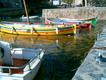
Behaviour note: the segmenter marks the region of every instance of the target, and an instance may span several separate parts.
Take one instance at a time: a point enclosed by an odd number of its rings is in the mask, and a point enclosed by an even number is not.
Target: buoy
[[[9,43],[4,41],[0,41],[0,52],[1,62],[3,66],[6,65],[7,66],[8,65],[12,65],[13,64],[12,60],[10,47]]]

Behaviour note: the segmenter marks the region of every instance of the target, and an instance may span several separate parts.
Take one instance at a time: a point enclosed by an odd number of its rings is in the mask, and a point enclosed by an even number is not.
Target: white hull
[[[2,68],[3,69],[6,67],[4,66],[0,66],[0,80],[33,80],[37,73],[40,67],[44,53],[44,51],[40,49],[34,50],[36,49],[29,49],[17,48],[13,48],[11,52],[12,56],[12,57],[20,59],[18,58],[27,60],[28,59],[29,60],[30,58],[29,64],[26,64],[23,68],[23,73],[11,73],[11,71],[9,71],[8,73],[4,72],[6,73],[2,72]],[[9,69],[9,66],[6,66],[7,69]],[[38,54],[35,55],[36,51]],[[13,66],[11,69],[14,68]],[[32,55],[33,58],[31,58]],[[40,54],[39,52],[40,50]]]
[[[36,59],[36,63],[35,61],[32,67],[31,65],[31,70],[27,71],[26,71],[22,74],[14,74],[10,75],[7,73],[0,73],[0,80],[33,80],[37,73],[40,67],[41,63],[41,61],[43,60],[39,59],[37,61]],[[43,52],[42,54],[44,54]]]
[[[39,16],[29,16],[30,19],[34,19],[39,18]],[[23,16],[19,19],[27,19],[27,17]]]
[[[33,80],[37,73],[40,67],[41,63],[41,60],[37,65],[36,67],[35,67],[31,70],[23,74],[15,74],[11,75],[4,73],[0,73],[0,80]]]

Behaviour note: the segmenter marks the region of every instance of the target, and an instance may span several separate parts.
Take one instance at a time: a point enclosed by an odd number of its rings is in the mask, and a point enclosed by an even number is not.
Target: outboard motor
[[[9,66],[13,64],[12,57],[11,58],[11,53],[10,46],[8,42],[0,41],[0,54],[1,62],[3,66]]]

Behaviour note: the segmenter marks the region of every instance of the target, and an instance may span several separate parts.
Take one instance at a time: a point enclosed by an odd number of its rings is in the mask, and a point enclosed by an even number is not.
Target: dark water
[[[19,43],[36,44],[44,44],[45,54],[43,58],[41,66],[38,73],[35,77],[34,80],[71,80],[71,79],[74,75],[77,69],[80,65],[93,45],[95,40],[96,40],[97,32],[102,30],[103,25],[105,25],[106,24],[105,21],[98,21],[96,28],[91,31],[90,31],[87,29],[78,30],[76,36],[33,36],[17,35],[13,35],[2,33],[0,33],[0,40],[6,41],[12,43]],[[43,22],[39,20],[34,20],[34,22],[38,21],[39,22]],[[16,19],[12,21],[19,21],[19,19]]]

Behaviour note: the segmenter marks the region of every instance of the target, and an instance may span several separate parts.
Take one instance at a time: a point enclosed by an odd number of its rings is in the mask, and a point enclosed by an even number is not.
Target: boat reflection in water
[[[45,46],[43,47],[47,49],[45,50],[49,50],[49,51],[58,47],[61,47],[64,43],[68,43],[66,42],[73,44],[71,43],[76,43],[76,36],[35,36],[21,35],[14,35],[0,32],[0,40],[5,41],[11,43],[22,44],[20,43],[25,44],[42,44]]]

